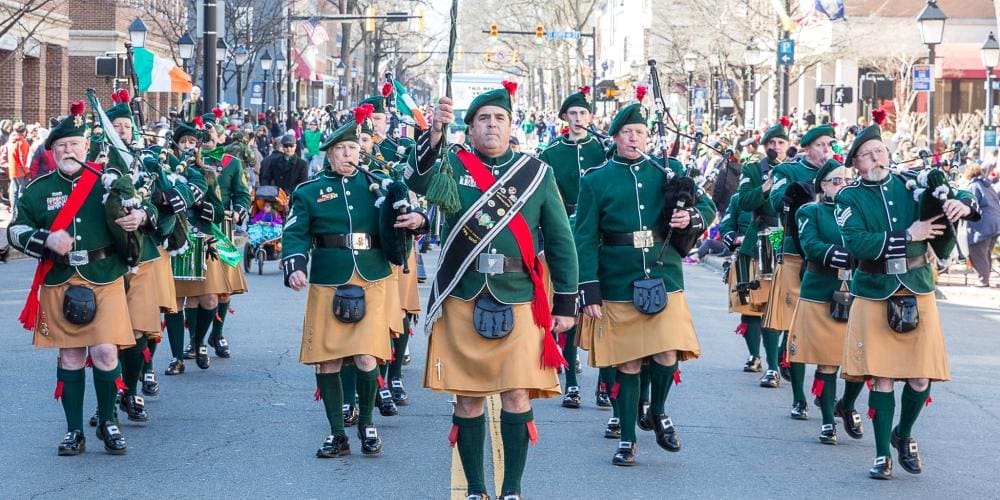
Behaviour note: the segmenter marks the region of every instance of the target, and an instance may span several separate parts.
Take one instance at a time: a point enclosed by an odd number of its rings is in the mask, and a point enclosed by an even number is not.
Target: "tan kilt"
[[[177,297],[193,297],[207,295],[228,294],[230,289],[225,267],[229,267],[219,260],[205,257],[205,279],[201,280],[175,280],[175,288]]]
[[[800,256],[784,254],[782,263],[778,265],[771,284],[771,288],[764,314],[762,326],[775,331],[786,331],[790,328],[793,314],[799,297],[801,284],[800,275],[802,260]]]
[[[135,339],[129,321],[122,321],[130,316],[124,286],[124,279],[120,278],[106,285],[96,285],[85,280],[77,274],[62,285],[42,286],[40,293],[40,317],[36,324],[33,340],[33,345],[40,348],[77,348],[105,344],[114,344],[120,347],[127,347],[135,344]],[[94,320],[86,325],[76,325],[66,321],[62,313],[64,293],[70,285],[86,286],[94,290],[97,302],[97,310]]]
[[[578,345],[589,352],[588,363],[595,367],[608,367],[635,360],[663,352],[677,350],[680,362],[700,357],[700,348],[690,311],[683,292],[668,293],[668,302],[666,308],[656,315],[647,315],[638,311],[631,302],[616,302],[604,301],[602,305],[602,318],[597,320],[581,313],[578,331]]]
[[[514,329],[509,335],[501,339],[485,339],[473,329],[474,302],[448,296],[443,305],[441,318],[434,323],[428,344],[423,385],[433,390],[471,397],[484,397],[516,389],[526,389],[530,399],[555,397],[561,394],[557,373],[554,368],[545,368],[541,366],[542,330],[534,324],[530,303],[513,305]]]
[[[157,290],[157,302],[161,311],[165,313],[173,313],[177,312],[177,296],[169,252],[159,247],[160,258],[152,261],[154,272],[156,278],[155,282]]]
[[[386,310],[389,317],[389,330],[392,338],[398,338],[404,331],[403,313],[401,303],[401,297],[400,286],[402,271],[402,267],[391,265],[392,272],[386,280],[387,282]]]
[[[243,268],[242,261],[233,267],[223,264],[228,292],[224,292],[229,295],[234,295],[243,294],[248,291],[248,287]]]
[[[127,274],[129,286],[126,296],[132,330],[142,333],[150,337],[157,337],[161,335],[159,286],[156,265],[160,259],[138,264],[136,274]]]
[[[950,379],[946,349],[938,311],[933,293],[916,295],[919,318],[918,328],[905,334],[897,333],[888,326],[886,302],[855,297],[850,310],[842,365],[844,376],[871,376],[897,379],[916,378],[928,378],[935,381],[946,381]],[[897,292],[897,295],[912,295],[911,292]]]
[[[788,358],[791,362],[820,365],[839,366],[843,359],[844,344],[846,336],[847,323],[834,320],[829,313],[829,303],[809,301],[800,299],[794,312],[787,345]]]
[[[341,322],[333,316],[332,305],[336,287],[309,284],[307,303],[303,327],[299,362],[305,364],[315,364],[360,355],[371,355],[378,359],[379,364],[386,361],[391,357],[391,349],[389,339],[389,314],[393,311],[388,308],[389,290],[389,278],[374,282],[366,281],[355,272],[348,284],[358,285],[365,288],[366,314],[360,322],[350,324]]]
[[[760,290],[766,286],[768,291],[770,289],[769,280],[767,282],[761,281],[761,289],[755,290],[750,290],[748,304],[741,304],[736,287],[738,283],[737,276],[736,261],[729,269],[728,285],[729,283],[729,312],[749,316],[753,316],[758,317],[762,316],[767,297],[767,291],[763,292]],[[755,265],[752,260],[750,265]]]
[[[408,263],[409,273],[402,273],[400,276],[400,286],[399,291],[401,306],[406,313],[417,315],[421,312],[421,307],[418,286],[419,286],[417,272],[416,248],[408,256]]]

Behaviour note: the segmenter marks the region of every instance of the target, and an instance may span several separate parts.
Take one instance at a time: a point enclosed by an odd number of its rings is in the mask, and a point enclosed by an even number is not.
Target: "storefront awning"
[[[954,43],[952,44],[942,44],[936,47],[936,63],[935,77],[939,79],[963,79],[986,80],[986,70],[982,63],[980,52],[981,44],[971,43],[960,44]]]

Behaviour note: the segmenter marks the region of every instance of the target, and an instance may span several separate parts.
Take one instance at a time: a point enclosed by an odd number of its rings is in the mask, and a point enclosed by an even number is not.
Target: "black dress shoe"
[[[230,348],[227,340],[224,337],[220,336],[217,338],[209,338],[208,344],[214,348],[217,357],[222,358],[231,358],[231,353]]]
[[[389,417],[398,415],[399,411],[392,397],[391,390],[384,388],[378,390],[376,396],[379,412],[382,416]]]
[[[317,450],[316,455],[319,458],[334,458],[349,455],[350,451],[349,441],[346,435],[329,435],[324,441],[320,448]]]
[[[203,345],[199,345],[197,349],[196,356],[196,363],[199,368],[203,370],[210,368],[210,359],[208,353],[207,346]]]
[[[185,348],[184,353],[184,359],[194,359],[196,358],[196,354],[194,346],[192,344],[188,344]]]
[[[918,445],[915,439],[911,437],[905,438],[900,438],[897,433],[898,428],[894,428],[891,434],[891,444],[897,451],[897,458],[901,467],[907,472],[913,474],[920,474],[922,471],[922,462],[919,454]]]
[[[171,376],[183,374],[185,371],[185,365],[182,359],[173,358],[168,365],[164,372],[165,375]]]
[[[823,424],[821,427],[821,432],[819,436],[819,440],[822,444],[835,445],[838,443],[835,424]]]
[[[873,479],[884,480],[892,479],[892,459],[888,456],[882,456],[877,458],[876,456],[873,467],[869,470],[869,477]]]
[[[562,401],[562,407],[577,409],[581,407],[582,399],[579,393],[579,388],[576,386],[571,386],[567,388],[567,391]]]
[[[491,500],[489,494],[486,492],[468,492],[467,495],[466,500]]]
[[[760,380],[759,385],[766,388],[778,388],[780,385],[780,378],[778,373],[772,370],[767,370]]]
[[[149,420],[148,414],[144,408],[144,402],[143,397],[135,395],[122,398],[119,405],[122,411],[126,413],[129,421],[144,422]]]
[[[621,439],[622,430],[619,418],[615,417],[611,417],[608,422],[604,433],[604,437],[608,439]]]
[[[783,379],[789,382],[791,382],[792,378],[791,377],[790,367],[781,366],[780,369],[780,374]]]
[[[144,373],[142,383],[141,390],[144,395],[150,397],[158,396],[160,389],[155,373],[151,371]]]
[[[67,433],[59,444],[57,449],[59,456],[74,456],[85,452],[86,446],[85,436],[81,430],[74,430]]]
[[[345,427],[349,427],[354,425],[358,421],[359,415],[359,408],[355,405],[345,404],[342,408],[344,423]]]
[[[504,492],[497,500],[521,500],[521,496],[519,492]]]
[[[376,427],[372,424],[358,424],[358,436],[361,441],[361,450],[363,454],[371,456],[380,454],[382,446],[382,442],[378,434]]]
[[[860,439],[864,436],[861,417],[856,410],[844,410],[838,401],[834,409],[835,416],[842,419],[845,432],[853,439]]]
[[[613,457],[612,461],[613,465],[620,466],[631,466],[635,464],[636,443],[621,441],[617,450]]]
[[[806,401],[795,401],[790,413],[790,418],[798,420],[808,420],[808,405]]]
[[[762,369],[760,358],[756,356],[750,356],[743,368],[743,372],[760,372]]]
[[[104,441],[104,446],[107,453],[114,455],[121,455],[126,453],[127,447],[125,439],[118,426],[115,422],[107,421],[100,424],[97,428],[97,437]]]
[[[612,404],[608,390],[607,386],[603,383],[599,383],[597,390],[595,392],[595,402],[597,407],[604,408],[611,408]]]
[[[655,415],[647,412],[649,419],[653,421],[654,425],[653,429],[656,436],[656,441],[659,446],[664,449],[671,452],[676,452],[680,451],[681,447],[676,430],[669,416],[663,415]]]
[[[654,428],[654,420],[648,411],[649,403],[644,401],[640,401],[638,406],[637,419],[637,424],[638,428],[644,431],[652,431]]]
[[[389,388],[393,402],[399,406],[408,405],[408,395],[404,385],[400,378],[394,378],[390,380],[390,386]]]

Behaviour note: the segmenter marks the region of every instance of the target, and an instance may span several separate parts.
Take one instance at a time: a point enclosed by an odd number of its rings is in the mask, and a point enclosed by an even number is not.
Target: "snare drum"
[[[207,252],[207,247],[205,244],[205,235],[201,233],[192,231],[188,235],[188,244],[189,248],[184,253],[171,257],[172,271],[175,280],[188,281],[201,281],[205,279],[205,267]]]
[[[773,228],[769,228],[758,232],[758,240],[757,244],[758,252],[758,259],[757,259],[759,275],[759,279],[772,279],[776,267],[776,254],[774,246],[771,241],[770,234],[778,229]]]

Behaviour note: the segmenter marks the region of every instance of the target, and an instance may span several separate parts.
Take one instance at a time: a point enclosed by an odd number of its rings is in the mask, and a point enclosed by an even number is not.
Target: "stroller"
[[[251,219],[247,226],[248,240],[243,261],[245,271],[250,272],[252,263],[256,262],[258,274],[263,274],[263,266],[266,261],[280,260],[281,254],[282,225],[288,210],[288,198],[284,191],[275,186],[259,186],[255,192],[253,206],[251,212]]]

